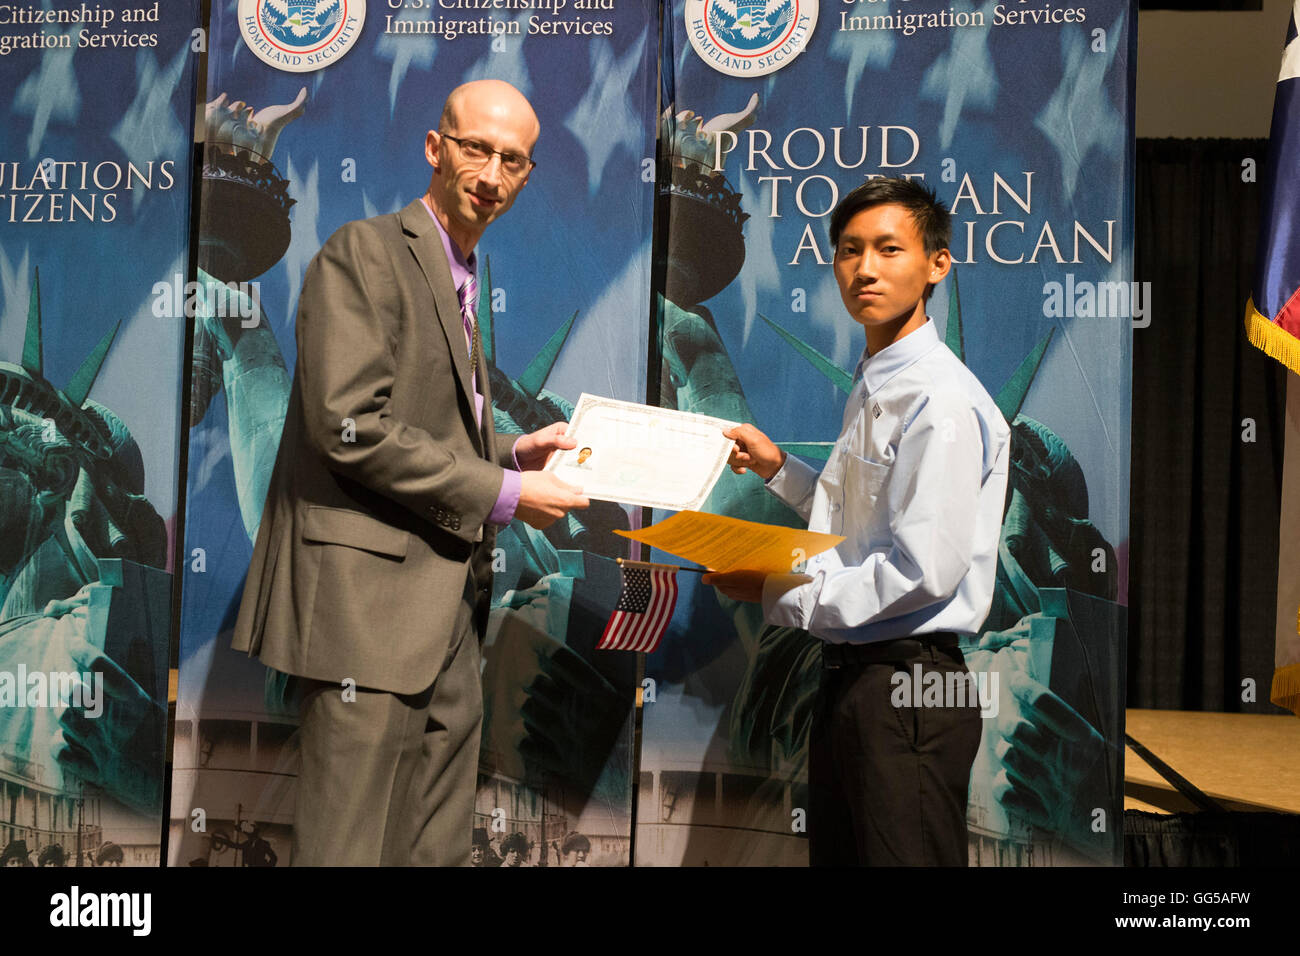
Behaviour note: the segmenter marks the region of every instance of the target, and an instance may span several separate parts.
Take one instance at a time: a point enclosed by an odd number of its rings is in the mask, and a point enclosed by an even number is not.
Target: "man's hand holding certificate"
[[[581,394],[566,433],[573,446],[553,455],[545,468],[563,482],[582,488],[586,497],[675,511],[694,510],[702,506],[728,462],[734,443],[722,433],[736,424],[716,418],[588,395]]]

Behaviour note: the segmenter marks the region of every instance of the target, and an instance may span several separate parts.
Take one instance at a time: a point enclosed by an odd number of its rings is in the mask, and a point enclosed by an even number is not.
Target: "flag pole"
[[[650,562],[621,558],[617,558],[616,561],[620,567],[630,567],[653,568],[702,574],[711,573],[711,569],[691,566],[681,566],[670,564]]]

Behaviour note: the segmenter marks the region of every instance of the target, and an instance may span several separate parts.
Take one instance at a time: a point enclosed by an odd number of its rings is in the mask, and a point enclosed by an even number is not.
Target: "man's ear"
[[[944,248],[931,255],[931,268],[928,280],[932,285],[936,285],[946,277],[950,270],[952,262],[950,251]]]
[[[439,133],[435,130],[429,130],[426,136],[426,145],[425,149],[426,159],[435,172],[440,172],[439,157],[439,149],[441,138]]]

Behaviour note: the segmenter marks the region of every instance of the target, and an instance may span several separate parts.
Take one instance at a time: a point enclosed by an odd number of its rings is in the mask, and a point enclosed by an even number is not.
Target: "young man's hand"
[[[734,473],[743,474],[750,469],[766,481],[771,479],[780,469],[785,461],[786,453],[775,445],[765,434],[751,424],[742,424],[723,431],[724,436],[736,442],[736,446],[732,451],[728,462]]]
[[[753,603],[761,603],[766,572],[749,570],[727,572],[711,572],[702,576],[702,583],[713,586],[726,597],[739,601]]]
[[[556,450],[567,450],[576,447],[576,439],[564,436],[569,423],[561,421],[520,437],[514,445],[514,455],[522,471],[540,470],[545,466],[551,454]]]

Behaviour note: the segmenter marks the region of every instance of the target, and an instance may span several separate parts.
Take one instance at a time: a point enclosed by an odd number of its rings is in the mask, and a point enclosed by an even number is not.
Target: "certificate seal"
[[[685,21],[690,42],[698,55],[715,70],[731,76],[756,77],[772,73],[788,64],[806,48],[816,24],[818,13],[818,0],[686,0]]]
[[[239,0],[238,12],[241,36],[246,44],[259,59],[277,69],[297,73],[319,70],[340,58],[354,46],[364,24],[367,0]]]

